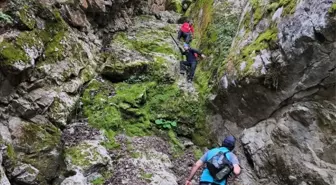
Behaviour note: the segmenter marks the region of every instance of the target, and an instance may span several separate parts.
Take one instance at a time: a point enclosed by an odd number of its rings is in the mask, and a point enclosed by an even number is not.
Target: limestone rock
[[[45,181],[44,179],[49,180],[55,178],[57,175],[61,156],[59,152],[60,144],[60,131],[54,126],[50,122],[39,123],[35,123],[24,121],[19,118],[12,117],[8,123],[10,132],[12,139],[11,145],[13,152],[8,160],[12,163],[5,163],[9,165],[5,167],[10,170],[13,168],[12,175],[20,181],[23,179],[29,178],[29,180],[35,183],[41,181],[41,183]],[[27,174],[23,177],[16,177],[15,173],[20,175],[22,170],[28,169],[27,165],[32,168],[38,171],[33,177],[31,174]],[[22,167],[15,164],[21,161],[28,164]],[[38,179],[35,179],[35,176],[38,176]],[[32,157],[31,154],[35,154]]]
[[[283,179],[273,179],[275,183],[280,182],[287,183],[291,182],[298,184],[303,181],[315,184],[321,183],[332,184],[336,181],[335,171],[336,169],[335,156],[324,154],[329,153],[334,153],[333,149],[334,142],[328,143],[324,142],[325,139],[333,141],[333,136],[325,131],[326,127],[335,130],[331,125],[335,124],[335,121],[330,119],[320,112],[329,111],[334,111],[334,105],[327,109],[328,102],[321,104],[313,102],[307,102],[305,103],[297,103],[282,110],[277,115],[277,120],[272,119],[259,123],[257,126],[245,131],[242,138],[242,142],[246,151],[258,174],[262,177],[268,178],[266,176],[277,177],[283,177]],[[320,120],[308,119],[318,116],[315,114],[319,114]],[[328,148],[328,152],[324,150]]]
[[[127,138],[123,138],[123,136],[118,136],[117,140],[122,143],[120,145],[127,144],[123,142],[131,142],[131,144],[132,150],[123,152],[118,160],[115,166],[124,166],[124,168],[116,168],[114,174],[120,174],[109,180],[109,183],[114,184],[131,184],[135,183],[142,184],[149,184],[153,185],[157,184],[164,185],[177,185],[177,179],[170,169],[172,168],[172,163],[167,154],[164,153],[168,151],[167,145],[162,139],[155,137],[147,137]],[[125,139],[124,141],[120,139]]]
[[[88,27],[89,25],[89,23],[85,14],[83,10],[79,9],[75,10],[70,8],[69,6],[65,6],[65,9],[67,20],[72,26],[80,28]],[[85,4],[84,5],[85,7]]]
[[[76,175],[66,178],[64,181],[62,181],[61,185],[87,185],[87,180],[83,175],[83,174],[77,171],[76,174]]]
[[[336,179],[334,174],[335,170],[334,156],[330,155],[334,149],[335,138],[332,133],[334,132],[334,122],[331,118],[334,114],[335,90],[336,79],[334,75],[335,63],[335,27],[334,14],[328,13],[333,2],[327,0],[323,1],[303,0],[281,5],[281,1],[271,4],[267,1],[249,2],[246,6],[242,15],[238,32],[230,50],[229,57],[226,58],[225,73],[218,75],[219,83],[214,87],[219,88],[211,102],[212,109],[216,110],[214,115],[209,116],[209,124],[219,141],[224,135],[233,134],[237,137],[241,137],[242,146],[235,147],[245,168],[239,180],[240,184],[334,184]]]
[[[0,165],[0,182],[1,185],[11,185],[5,173],[5,172],[4,168]],[[3,154],[7,148],[1,145],[0,146],[0,164],[3,162]]]
[[[75,180],[77,176],[82,174],[86,177],[96,172],[103,172],[106,170],[112,170],[112,161],[110,156],[106,149],[102,144],[106,140],[103,136],[101,131],[100,133],[97,129],[92,128],[85,123],[75,123],[66,127],[62,137],[65,145],[65,151],[64,155],[65,157],[66,171],[78,172],[76,176],[70,178]]]
[[[30,184],[34,184],[35,179],[36,180],[39,173],[39,170],[28,164],[23,164],[15,168],[11,175],[15,177],[15,181],[17,181],[19,183]]]

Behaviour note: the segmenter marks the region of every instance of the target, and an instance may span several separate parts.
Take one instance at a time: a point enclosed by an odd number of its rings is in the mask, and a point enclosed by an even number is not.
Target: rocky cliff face
[[[177,12],[180,2],[159,0],[151,1],[112,1],[91,0],[69,1],[31,1],[10,0],[1,2],[0,85],[0,135],[1,151],[0,184],[40,184],[60,184],[64,185],[81,184],[128,184],[136,182],[147,184],[160,182],[164,184],[178,184],[180,170],[173,168],[172,163],[176,160],[188,161],[182,165],[189,165],[193,157],[199,150],[189,141],[183,141],[176,138],[176,133],[190,138],[198,133],[192,126],[200,121],[196,114],[192,120],[187,117],[200,111],[197,95],[192,87],[185,86],[183,80],[178,81],[179,74],[176,70],[179,54],[168,34],[176,32],[179,15],[174,12],[165,12],[166,7]],[[185,160],[184,155],[192,156]],[[138,136],[148,136],[143,138],[135,138]],[[128,181],[123,178],[126,173]]]
[[[215,110],[214,116],[209,116],[209,122],[212,126],[215,134],[220,138],[227,133],[232,133],[241,138],[241,146],[237,152],[245,166],[245,173],[241,177],[241,184],[336,184],[335,167],[335,108],[336,92],[335,85],[336,81],[335,70],[335,17],[333,1],[260,1],[256,0],[248,2],[243,12],[238,30],[229,53],[214,77],[216,90],[213,92],[217,95],[211,100],[212,106]],[[243,160],[246,155],[247,161]]]
[[[236,151],[241,160],[243,172],[236,184],[335,184],[335,121],[336,115],[335,94],[335,4],[326,0],[316,2],[312,0],[293,1],[281,0],[265,1],[261,0],[239,1],[184,1],[190,8],[182,12],[181,1],[175,0],[36,0],[32,1],[9,0],[0,2],[0,184],[38,185],[135,184],[155,184],[170,185],[183,184],[188,170],[202,152],[197,146],[210,146],[230,132],[241,139]],[[181,16],[179,12],[194,19],[196,31],[193,46],[201,48],[210,58],[200,62],[194,85],[188,84],[178,70],[179,53],[169,34],[175,35]]]

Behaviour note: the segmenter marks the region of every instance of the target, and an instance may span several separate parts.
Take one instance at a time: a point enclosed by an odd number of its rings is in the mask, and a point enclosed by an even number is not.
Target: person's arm
[[[194,35],[194,29],[192,25],[190,28],[192,35],[193,37]]]
[[[204,162],[202,160],[198,160],[193,166],[191,170],[190,174],[187,179],[186,181],[186,185],[187,185],[191,184],[191,181],[193,178],[198,169],[203,166]]]
[[[203,166],[203,165],[207,160],[207,158],[208,152],[206,152],[193,166],[189,175],[186,181],[185,185],[191,185],[191,181],[193,178],[198,169]]]
[[[192,51],[192,52],[196,53],[202,57],[203,58],[207,57],[199,51],[195,49],[191,49]]]
[[[230,152],[230,161],[232,162],[233,166],[233,172],[235,176],[238,176],[239,175],[241,171],[241,166],[240,168],[239,162],[237,157],[234,153]]]
[[[186,51],[184,50],[180,47],[179,48],[179,49],[182,55],[186,55]]]

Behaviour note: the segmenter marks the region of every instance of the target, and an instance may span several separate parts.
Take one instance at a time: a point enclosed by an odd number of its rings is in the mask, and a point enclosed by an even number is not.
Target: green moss
[[[27,63],[30,61],[29,58],[24,51],[24,50],[18,47],[14,44],[9,42],[4,41],[0,43],[0,57],[4,62],[5,65],[10,65],[16,62],[20,62]]]
[[[333,3],[331,7],[329,8],[328,13],[330,14],[334,14],[336,11],[336,3]]]
[[[278,31],[276,27],[273,27],[260,34],[256,40],[249,45],[248,45],[241,50],[241,55],[240,57],[235,59],[234,63],[237,69],[238,68],[239,68],[241,61],[246,61],[247,65],[243,72],[246,75],[250,70],[251,65],[254,63],[253,57],[255,57],[257,52],[260,52],[261,50],[273,47],[277,40],[277,35]]]
[[[140,158],[141,157],[141,153],[137,152],[131,152],[131,154],[130,154],[132,158],[137,159],[135,158]]]
[[[45,50],[44,54],[45,58],[44,57],[44,62],[47,62],[52,63],[63,59],[64,57],[65,47],[63,42],[67,40],[68,30],[69,29],[67,25],[62,18],[59,11],[55,9],[53,13],[54,19],[55,20],[47,22],[46,27],[46,29],[41,31],[38,33],[45,45]]]
[[[202,43],[200,42],[203,35],[205,35],[205,33],[207,29],[209,24],[211,23],[213,14],[213,6],[214,0],[198,0],[194,6],[189,8],[191,11],[189,16],[192,17],[194,22],[195,22],[194,26],[195,30],[195,38],[193,38],[193,47],[197,47]],[[199,12],[201,12],[202,10],[202,16],[199,16]]]
[[[107,149],[116,149],[120,147],[120,144],[115,140],[116,132],[115,132],[111,130],[108,130],[104,132],[104,134],[107,138],[107,141],[103,143],[104,147]]]
[[[182,11],[182,0],[168,0],[166,7],[166,10],[170,10],[174,11],[178,13],[181,13]]]
[[[99,159],[99,155],[100,155],[92,146],[85,143],[82,143],[82,144],[69,148],[65,149],[65,157],[71,160],[71,164],[85,168],[89,167],[90,165]]]
[[[134,38],[128,38],[125,33],[120,33],[114,36],[113,43],[118,43],[129,49],[134,49],[145,55],[153,54],[158,53],[172,55],[176,54],[176,50],[172,47],[175,47],[166,41],[170,38],[170,32],[166,30],[167,28],[165,27],[160,30],[142,29],[141,29],[136,33],[136,37]]]
[[[198,119],[198,113],[200,110],[199,102],[195,99],[191,98],[178,88],[176,84],[158,84],[154,82],[146,82],[135,84],[119,83],[117,84],[103,83],[93,80],[83,94],[82,101],[84,105],[84,113],[88,118],[90,124],[98,128],[102,128],[108,130],[112,130],[116,132],[123,132],[131,136],[141,136],[151,134],[152,123],[158,119],[175,120],[182,124],[189,125],[192,129],[192,127]],[[113,96],[110,94],[116,94]]]
[[[45,50],[45,54],[47,58],[49,58],[57,60],[61,60],[63,56],[64,51],[64,47],[62,43],[60,42],[64,41],[65,37],[64,32],[59,32],[61,33],[56,34],[48,43]]]
[[[275,12],[280,6],[279,2],[275,2],[271,3],[269,6],[268,4],[267,10],[271,12]]]
[[[284,9],[283,14],[286,15],[290,15],[294,13],[297,5],[297,0],[280,0],[279,4],[281,5],[279,6],[284,6]]]
[[[168,135],[171,141],[174,145],[175,146],[182,150],[184,150],[184,145],[180,143],[180,142],[177,138],[175,132],[173,130],[169,130],[168,133]]]
[[[142,179],[146,180],[149,184],[151,181],[151,177],[152,179],[153,175],[152,173],[145,173],[143,170],[140,174]]]
[[[263,17],[264,12],[263,11],[259,6],[254,12],[254,25],[257,25]]]
[[[260,0],[251,0],[249,1],[252,7],[253,13],[253,21],[255,27],[260,21],[263,17],[271,17],[279,7],[284,7],[283,14],[284,15],[290,15],[294,13],[297,4],[297,0],[274,0],[269,3],[271,4],[265,5],[267,4],[262,4],[262,1]],[[245,27],[248,28],[249,22],[249,14],[248,11],[245,15],[244,22]]]
[[[32,48],[39,49],[43,47],[43,43],[41,39],[39,37],[36,32],[22,32],[16,39],[16,45],[17,45],[22,48]]]
[[[197,148],[193,150],[194,157],[198,160],[199,159],[203,156],[203,152],[198,148]]]
[[[90,182],[94,185],[103,185],[105,183],[105,179],[103,177],[99,177]]]
[[[22,147],[25,146],[32,152],[40,152],[45,151],[52,150],[56,147],[59,146],[61,135],[61,133],[59,129],[52,125],[46,124],[43,125],[30,123],[25,125],[22,129],[23,133],[21,137],[20,138],[20,144]]]
[[[83,82],[87,82],[94,78],[94,69],[88,66],[87,67],[82,70],[81,69],[80,76]]]
[[[9,158],[12,162],[16,162],[16,154],[14,148],[12,144],[8,144],[7,147],[7,154]]]
[[[89,123],[94,126],[99,128],[103,128],[107,130],[111,130],[120,131],[125,130],[127,134],[134,135],[145,135],[147,130],[150,125],[146,118],[146,114],[139,109],[145,102],[146,98],[146,94],[147,84],[135,84],[133,85],[124,83],[116,84],[115,89],[112,86],[112,84],[104,84],[94,80],[90,84],[88,88],[84,93],[82,100],[84,104],[84,111],[85,115],[89,117]],[[116,90],[116,95],[112,97],[108,96]]]
[[[33,14],[30,9],[28,5],[25,5],[19,10],[18,15],[20,20],[27,28],[31,30],[34,29],[35,25],[36,25],[36,21],[34,17],[32,17]]]
[[[197,71],[195,78],[197,90],[204,99],[212,91],[212,87],[216,84],[217,76],[219,76],[219,70],[228,54],[231,47],[232,42],[238,29],[239,15],[234,13],[230,13],[232,10],[230,4],[224,4],[226,3],[216,6],[214,11],[213,18],[206,31],[206,32],[202,38],[202,42],[200,46],[201,50],[208,56],[212,55],[216,56],[209,61],[209,59],[200,62]],[[227,13],[223,15],[222,11]]]

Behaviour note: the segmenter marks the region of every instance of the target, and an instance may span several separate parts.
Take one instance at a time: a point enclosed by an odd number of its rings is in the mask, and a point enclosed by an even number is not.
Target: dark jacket
[[[197,57],[195,56],[199,55],[198,56],[202,55],[202,53],[195,49],[191,48],[187,49],[189,50],[183,51],[180,47],[181,54],[186,56],[188,62],[192,63],[193,62],[197,62]]]

